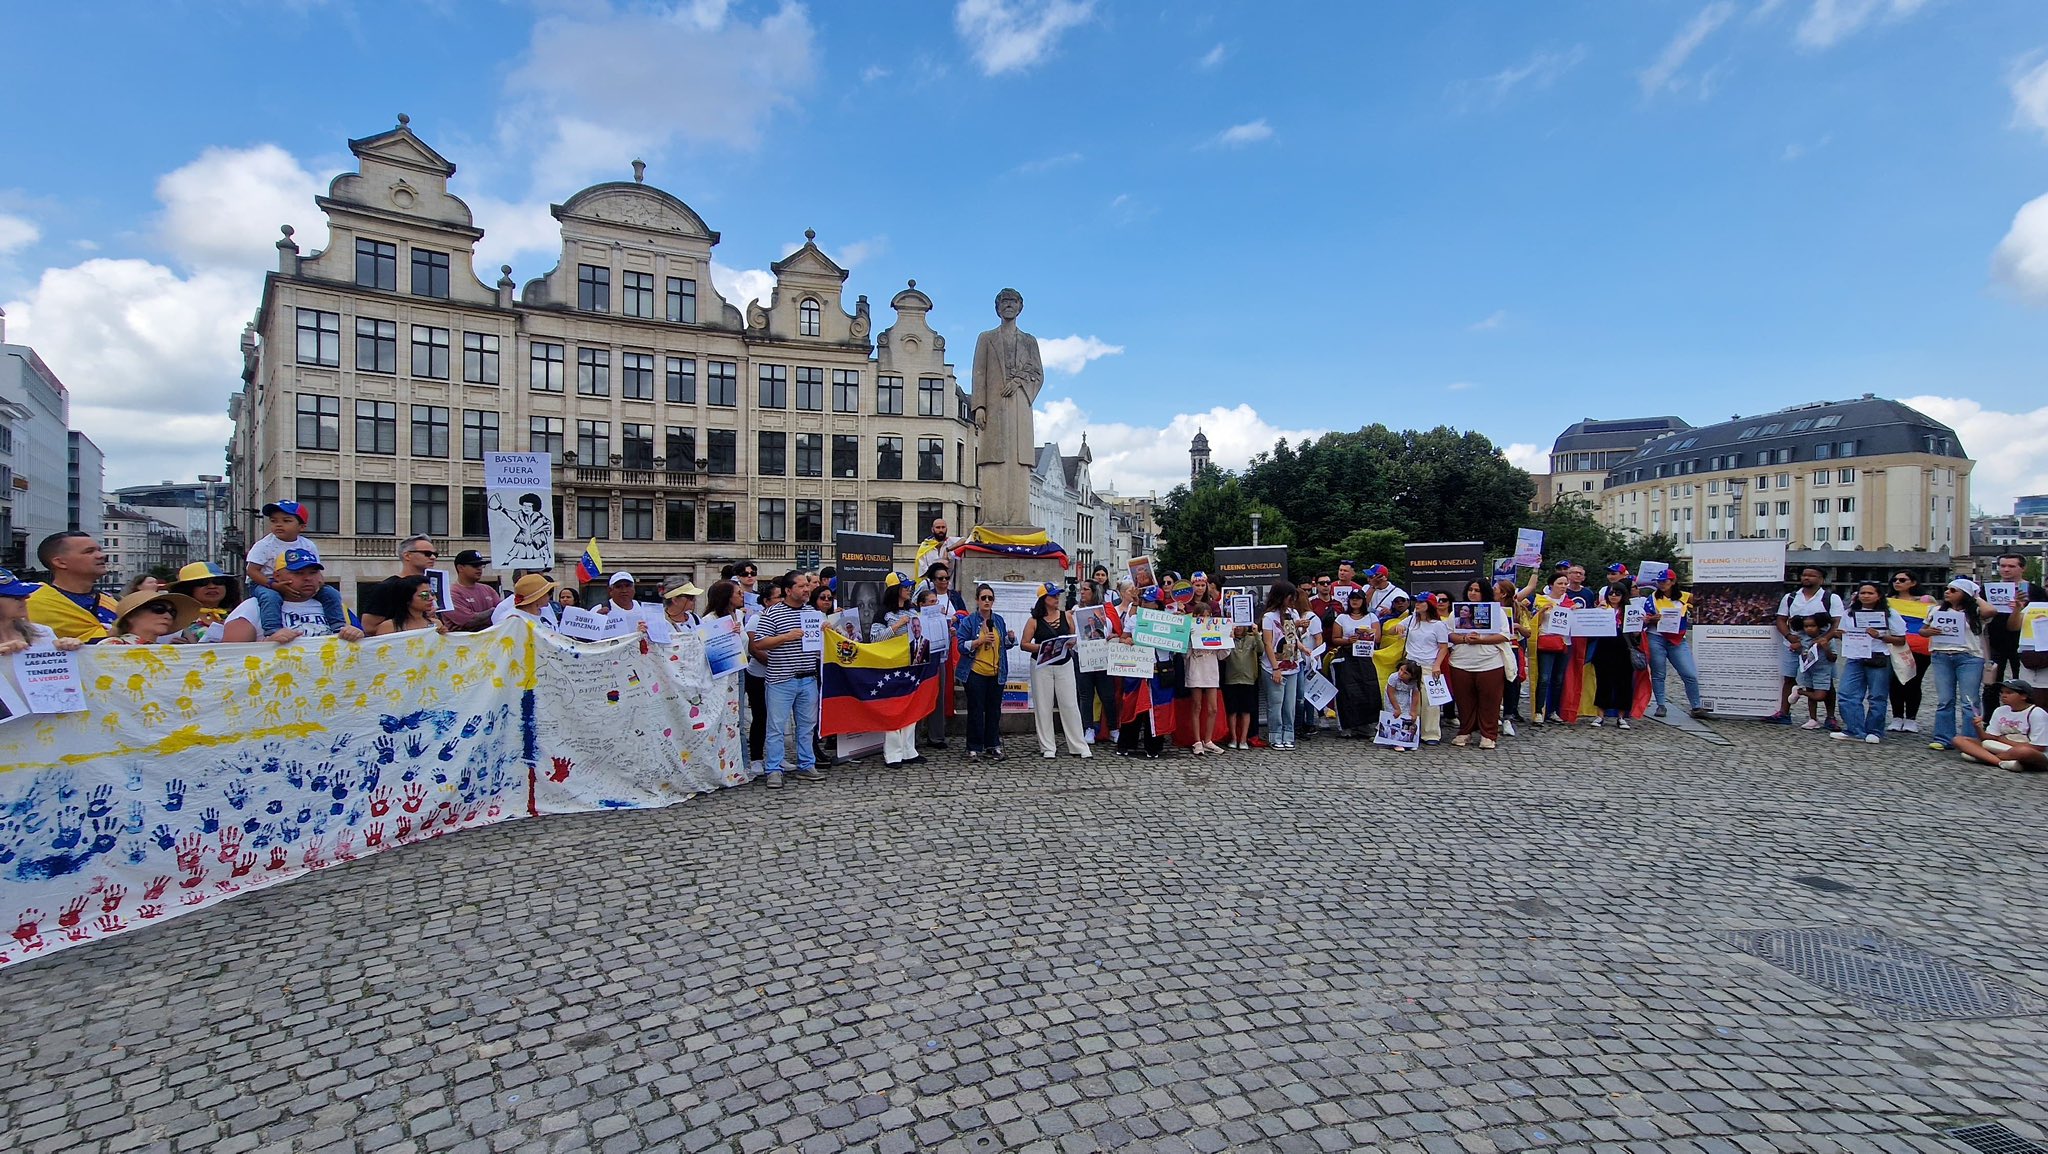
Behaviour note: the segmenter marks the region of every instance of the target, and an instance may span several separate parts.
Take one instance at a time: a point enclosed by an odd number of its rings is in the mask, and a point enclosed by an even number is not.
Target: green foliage
[[[1290,551],[1290,571],[1297,580],[1307,580],[1319,575],[1336,576],[1338,560],[1353,560],[1360,570],[1376,562],[1388,565],[1393,583],[1400,584],[1406,580],[1405,553],[1406,540],[1402,534],[1393,529],[1359,529],[1348,534],[1331,547],[1304,546]]]
[[[1545,531],[1544,550],[1547,562],[1568,558],[1586,567],[1592,581],[1617,561],[1636,571],[1643,560],[1661,560],[1678,567],[1683,578],[1685,565],[1677,556],[1681,543],[1669,533],[1646,534],[1606,528],[1597,522],[1592,505],[1578,495],[1566,495],[1548,508],[1529,515],[1524,527]]]
[[[1215,547],[1252,544],[1251,514],[1257,510],[1262,518],[1259,536],[1262,544],[1293,544],[1295,532],[1280,510],[1252,499],[1245,491],[1239,477],[1211,468],[1198,478],[1194,487],[1176,486],[1155,510],[1164,542],[1156,559],[1165,569],[1186,573],[1213,568]]]

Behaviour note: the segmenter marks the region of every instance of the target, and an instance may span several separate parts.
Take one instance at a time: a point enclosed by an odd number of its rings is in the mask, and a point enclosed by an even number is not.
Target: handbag
[[[1628,651],[1632,668],[1639,671],[1647,669],[1649,664],[1647,656],[1642,649],[1634,645],[1629,645]]]
[[[1909,648],[1902,646],[1888,646],[1893,680],[1902,685],[1913,680],[1920,672]]]

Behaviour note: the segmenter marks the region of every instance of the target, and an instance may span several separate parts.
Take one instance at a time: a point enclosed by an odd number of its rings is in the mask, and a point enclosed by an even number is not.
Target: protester
[[[1367,610],[1384,620],[1399,614],[1397,602],[1411,600],[1407,592],[1391,583],[1389,569],[1384,564],[1373,564],[1364,572],[1368,582]]]
[[[1297,589],[1293,604],[1301,631],[1301,654],[1298,676],[1296,726],[1292,741],[1313,740],[1321,728],[1321,712],[1308,702],[1306,696],[1310,673],[1325,675],[1325,660],[1328,654],[1328,647],[1324,640],[1327,634],[1322,615],[1312,609],[1312,589],[1306,585]]]
[[[1800,646],[1799,667],[1795,687],[1788,695],[1787,712],[1802,699],[1807,703],[1808,720],[1800,727],[1807,730],[1834,729],[1838,726],[1834,698],[1836,647],[1834,643],[1836,620],[1823,612],[1797,618],[1792,624],[1799,632],[1795,635]],[[1824,724],[1819,715],[1823,706],[1827,716]]]
[[[368,630],[369,636],[383,636],[401,632],[428,631],[448,632],[440,618],[437,601],[430,581],[423,574],[391,578],[370,587],[363,595],[363,617],[365,621],[375,620],[376,624]]]
[[[459,552],[454,559],[455,581],[449,592],[452,608],[442,613],[441,618],[450,631],[474,632],[486,628],[491,624],[494,611],[500,600],[500,592],[482,581],[486,560],[478,550],[470,549]]]
[[[277,568],[277,560],[288,549],[298,549],[319,557],[318,545],[304,535],[308,520],[304,507],[297,501],[282,500],[264,505],[262,511],[270,532],[251,545],[245,556],[245,576],[250,589],[269,585]]]
[[[193,562],[181,567],[168,590],[191,597],[200,610],[185,630],[186,640],[202,642],[219,642],[222,638],[223,626],[230,607],[240,601],[234,580],[222,570],[205,562]]]
[[[1844,611],[1840,597],[1823,588],[1824,575],[1819,568],[1809,566],[1800,570],[1798,586],[1781,598],[1775,618],[1776,627],[1785,644],[1780,656],[1781,685],[1779,697],[1788,702],[1787,708],[1767,719],[1782,724],[1791,724],[1790,705],[1800,672],[1800,657],[1804,647],[1803,628],[1798,622],[1819,614],[1828,620],[1823,633],[1832,635]]]
[[[1666,688],[1668,671],[1677,672],[1688,703],[1690,717],[1703,718],[1711,715],[1712,709],[1702,698],[1690,637],[1693,622],[1691,593],[1679,589],[1676,571],[1667,567],[1652,596],[1645,599],[1644,610],[1645,632],[1649,643],[1648,660],[1652,683],[1652,717],[1666,716]]]
[[[1033,656],[1030,696],[1037,740],[1042,757],[1052,760],[1059,755],[1054,729],[1055,715],[1070,752],[1077,757],[1092,758],[1078,707],[1075,673],[1076,632],[1070,613],[1062,607],[1059,587],[1049,582],[1041,586],[1019,648]]]
[[[1568,634],[1544,629],[1552,610],[1574,607],[1568,596],[1568,578],[1560,573],[1550,581],[1547,592],[1538,595],[1536,602],[1538,667],[1535,700],[1532,709],[1536,723],[1563,723],[1561,713],[1571,654]]]
[[[1415,660],[1402,658],[1385,682],[1385,709],[1394,720],[1418,723],[1419,707],[1428,700],[1422,686],[1423,669]],[[1410,753],[1410,747],[1396,744],[1393,748],[1396,753]]]
[[[1252,732],[1258,710],[1261,674],[1260,665],[1263,647],[1261,630],[1241,625],[1233,627],[1233,649],[1222,663],[1221,688],[1229,729],[1229,748],[1244,750],[1251,748]]]
[[[1223,747],[1212,741],[1223,715],[1221,697],[1221,656],[1216,650],[1191,650],[1183,661],[1183,682],[1192,700],[1193,724],[1191,751],[1195,756],[1223,752]],[[1205,576],[1198,572],[1193,580],[1197,583],[1187,611],[1190,616],[1199,619],[1212,619],[1221,615],[1216,591],[1207,585]]]
[[[1585,585],[1586,571],[1584,567],[1571,562],[1559,562],[1563,566],[1566,583],[1561,602],[1575,608],[1594,608],[1599,604],[1599,593]]]
[[[1141,678],[1125,678],[1120,686],[1117,748],[1120,756],[1150,759],[1160,759],[1177,726],[1181,679],[1178,655],[1154,649],[1151,676]],[[1141,594],[1143,607],[1158,610],[1167,610],[1167,595],[1163,587],[1154,587]],[[1170,574],[1162,581],[1172,581]]]
[[[324,568],[317,556],[305,550],[291,549],[278,556],[268,587],[252,587],[250,595],[230,613],[223,625],[222,641],[229,643],[265,642],[282,644],[304,637],[338,636],[349,641],[361,640],[365,633],[337,612],[338,597],[330,604],[316,594],[324,588]]]
[[[761,612],[750,647],[766,666],[764,693],[766,708],[764,768],[768,788],[783,787],[786,747],[792,740],[797,754],[796,778],[807,781],[822,780],[813,738],[817,731],[820,703],[819,658],[802,650],[803,627],[801,609],[779,598]],[[779,591],[786,595],[787,585]]]
[[[687,576],[671,576],[662,586],[662,606],[663,614],[673,633],[688,631],[696,629],[702,620],[696,610],[698,599],[703,593]]]
[[[1284,750],[1295,748],[1297,710],[1301,688],[1301,670],[1304,659],[1303,626],[1300,613],[1294,608],[1298,592],[1295,586],[1283,580],[1274,582],[1268,589],[1261,625],[1263,644],[1261,671],[1266,680],[1265,690],[1268,724],[1268,744],[1271,749]]]
[[[2006,617],[2006,627],[2017,637],[2019,670],[2016,680],[2031,686],[2031,701],[2048,709],[2048,601],[2035,601],[2025,587],[2017,591],[2013,611]]]
[[[31,648],[53,648],[66,652],[79,650],[85,644],[75,637],[58,637],[49,627],[29,620],[29,598],[41,587],[37,584],[21,581],[11,570],[0,568],[0,656],[7,656]]]
[[[1982,671],[1985,665],[1982,635],[1984,626],[1977,599],[1980,587],[1970,578],[1957,576],[1943,590],[1940,604],[1923,625],[1920,633],[1929,639],[1930,669],[1937,695],[1936,714],[1929,748],[1936,751],[1952,749],[1955,737],[1978,738],[1975,724],[1982,686]],[[1934,615],[1944,610],[1964,615],[1961,628],[1943,628]]]
[[[758,592],[749,593],[744,577],[738,585],[744,608],[744,626],[749,635],[748,656],[744,679],[745,702],[749,720],[749,751],[751,767],[755,774],[765,773],[765,749],[767,738],[767,680],[769,671],[766,661],[753,649],[752,640],[757,636],[762,617],[766,610],[781,604],[783,589],[773,582],[758,587]],[[736,572],[752,571],[754,566],[746,565]],[[748,597],[755,598],[750,604],[745,601]]]
[[[2014,678],[1997,686],[2000,704],[1983,724],[1983,739],[1958,735],[1952,744],[1966,760],[1994,766],[2013,772],[2048,771],[2048,710],[2033,703],[2031,684]]]
[[[1334,617],[1332,624],[1332,676],[1337,689],[1336,703],[1340,737],[1370,739],[1375,735],[1382,704],[1376,666],[1371,657],[1371,650],[1379,635],[1380,621],[1367,609],[1368,591],[1352,583],[1347,593],[1344,611]],[[1340,577],[1349,568],[1348,563],[1340,566]]]
[[[1465,748],[1476,731],[1481,750],[1496,749],[1501,732],[1500,725],[1505,683],[1506,649],[1513,637],[1513,627],[1499,619],[1511,616],[1510,607],[1492,603],[1492,624],[1483,626],[1476,618],[1477,610],[1484,605],[1485,593],[1482,583],[1473,580],[1465,587],[1468,595],[1478,592],[1474,620],[1449,632],[1449,653],[1443,668],[1458,709],[1458,731],[1451,744]]]
[[[739,585],[743,604],[750,610],[762,607],[762,597],[764,590],[760,587],[758,579],[758,566],[753,563],[742,563],[733,568],[732,577]]]
[[[558,624],[563,610],[581,607],[581,600],[578,588],[568,585],[563,585],[558,588],[555,603],[552,607],[554,611],[554,619]]]
[[[1596,677],[1594,704],[1598,712],[1591,723],[1592,727],[1600,727],[1611,717],[1623,731],[1630,729],[1629,714],[1633,707],[1634,660],[1630,655],[1632,646],[1638,644],[1640,636],[1619,632],[1627,597],[1618,586],[1610,585],[1601,591],[1601,607],[1610,609],[1616,616],[1618,636],[1592,638],[1588,650],[1588,662]]]
[[[976,586],[976,611],[960,619],[956,633],[961,654],[958,677],[964,681],[967,713],[967,759],[974,762],[984,755],[997,762],[1003,759],[1000,724],[1003,688],[1007,678],[1007,649],[1014,639],[1002,617],[996,613],[994,588],[984,583]]]
[[[931,564],[943,564],[949,567],[957,563],[958,548],[966,543],[966,538],[950,536],[948,523],[944,517],[933,519],[925,538],[921,540],[914,556],[913,572],[927,570]]]
[[[891,573],[885,583],[880,619],[869,625],[869,639],[872,644],[893,637],[914,634],[920,620],[918,611],[913,604],[914,588],[902,580],[901,574]],[[884,732],[883,753],[885,764],[891,768],[924,760],[918,755],[915,742],[917,723]]]
[[[532,573],[520,577],[514,584],[511,594],[501,599],[493,609],[490,624],[496,625],[515,618],[523,618],[546,630],[553,631],[558,620],[547,612],[553,608],[549,603],[550,595],[556,591],[556,583],[542,574]]]
[[[427,573],[439,556],[431,538],[425,535],[414,535],[398,542],[397,554],[401,563],[399,572],[386,580],[397,580],[413,577],[427,580]],[[361,615],[362,627],[369,635],[377,635],[386,617],[370,605],[372,598],[368,589],[362,592],[364,604]],[[409,597],[404,604],[409,604]]]
[[[607,600],[595,610],[599,615],[622,617],[633,621],[643,632],[648,621],[658,619],[664,615],[660,606],[637,601],[637,581],[632,572],[621,570],[612,574],[607,583]]]
[[[165,590],[164,584],[156,575],[144,573],[130,578],[124,590],[123,599],[138,592],[157,592]]]
[[[1113,734],[1118,714],[1115,678],[1102,671],[1080,671],[1077,662],[1076,685],[1079,709],[1083,721],[1086,739],[1092,746],[1101,734]],[[1102,585],[1091,580],[1080,583],[1077,590],[1078,606],[1085,609],[1101,607],[1100,627],[1082,639],[1104,640],[1118,632],[1119,618],[1113,606],[1101,606]]]
[[[1905,645],[1906,626],[1900,614],[1891,609],[1877,583],[1865,581],[1858,585],[1849,602],[1843,624],[1845,636],[1859,632],[1870,638],[1870,657],[1850,657],[1844,652],[1838,695],[1838,709],[1843,729],[1830,734],[1831,739],[1879,744],[1886,711],[1891,670],[1891,648]]]
[[[28,601],[29,619],[52,630],[56,635],[90,643],[105,640],[116,615],[116,600],[95,590],[108,568],[108,557],[91,534],[75,530],[52,533],[41,541],[36,552],[40,566],[51,574],[48,581],[36,587]]]
[[[932,713],[927,720],[926,743],[933,748],[948,749],[948,726],[955,707],[955,689],[959,656],[949,637],[934,640],[944,658],[943,674]],[[932,585],[935,603],[945,608],[949,619],[955,622],[968,611],[961,593],[952,586],[952,567],[946,563],[934,562],[926,567],[926,580]]]
[[[1889,731],[1918,732],[1918,718],[1922,705],[1922,693],[1930,663],[1929,639],[1916,627],[1924,618],[1925,609],[1920,609],[1908,623],[1907,646],[1911,654],[1915,672],[1913,677],[1902,681],[1895,677],[1890,680],[1889,689],[1890,720],[1886,726]],[[1896,612],[1903,603],[1909,607],[1933,605],[1934,598],[1924,594],[1916,577],[1907,570],[1894,572],[1890,580],[1890,606]]]
[[[187,640],[180,634],[198,615],[200,606],[188,596],[143,588],[131,593],[118,604],[112,636],[104,643],[110,645],[152,645],[160,643],[178,643]]]
[[[937,602],[947,608],[951,616],[967,613],[967,607],[961,594],[952,587],[952,569],[947,563],[935,562],[925,570],[925,579],[933,584]]]
[[[1984,635],[1988,657],[1984,673],[1987,684],[2004,679],[2016,678],[2024,680],[2020,651],[2021,636],[2010,611],[1999,611],[1988,599],[1982,599],[1979,610],[1985,621]],[[2039,584],[2025,580],[2025,558],[2018,553],[2003,553],[1996,560],[1996,580],[2001,583],[2018,585],[2026,600],[2035,605],[2048,604],[2048,592]]]
[[[1423,593],[1416,596],[1413,614],[1405,633],[1406,657],[1416,662],[1425,677],[1442,677],[1445,673],[1451,632],[1449,624],[1443,619],[1444,603],[1441,594]],[[1430,701],[1426,693],[1418,701],[1418,737],[1421,744],[1435,746],[1441,743],[1441,707]]]

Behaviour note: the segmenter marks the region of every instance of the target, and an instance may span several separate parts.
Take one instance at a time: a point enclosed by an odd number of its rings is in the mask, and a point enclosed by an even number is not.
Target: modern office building
[[[18,571],[34,569],[36,544],[51,533],[74,528],[99,533],[102,498],[103,458],[96,444],[69,428],[69,393],[60,379],[30,346],[6,343],[4,313],[0,313],[0,565]]]

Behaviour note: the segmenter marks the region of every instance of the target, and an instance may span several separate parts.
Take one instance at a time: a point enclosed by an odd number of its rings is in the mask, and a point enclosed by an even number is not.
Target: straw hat
[[[556,587],[556,582],[542,574],[534,573],[520,577],[513,587],[513,600],[516,605],[526,605],[536,600],[548,598]]]
[[[170,632],[177,632],[191,623],[201,611],[201,605],[184,594],[160,591],[139,590],[117,602],[115,630],[125,632],[126,619],[133,613],[147,605],[162,602],[171,604],[174,609],[174,617]]]

